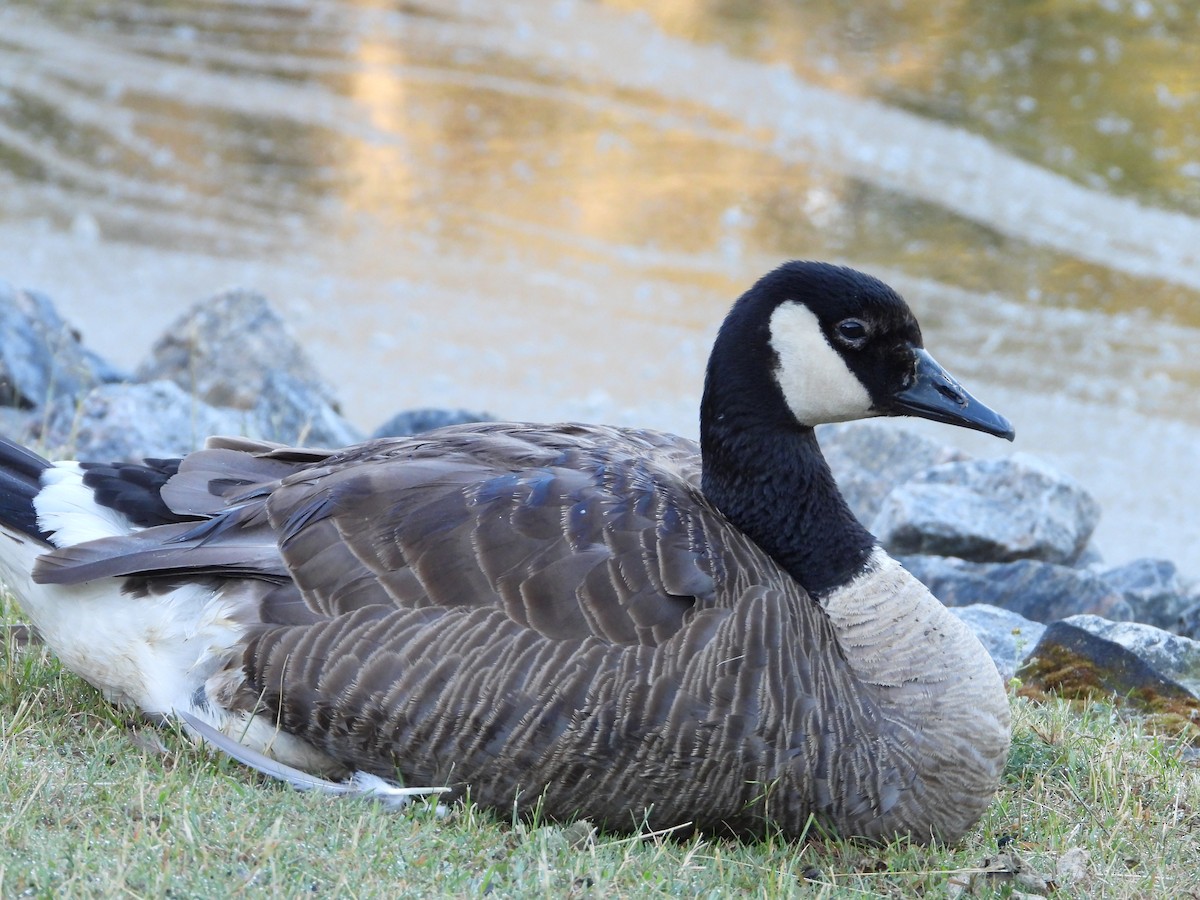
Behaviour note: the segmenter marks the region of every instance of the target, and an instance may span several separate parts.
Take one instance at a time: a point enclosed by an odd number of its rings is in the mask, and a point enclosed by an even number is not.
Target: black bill
[[[913,381],[909,386],[893,395],[893,407],[887,411],[893,415],[910,415],[980,431],[1010,440],[1014,439],[1015,431],[1008,420],[974,398],[922,348],[915,348],[916,365]]]

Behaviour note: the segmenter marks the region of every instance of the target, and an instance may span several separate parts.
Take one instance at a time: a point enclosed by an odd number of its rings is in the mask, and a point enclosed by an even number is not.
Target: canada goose
[[[996,667],[970,631],[881,549],[845,505],[818,447],[813,425],[859,417],[913,415],[1013,438],[1010,423],[972,398],[924,351],[918,323],[897,293],[871,276],[829,264],[791,261],[763,277],[733,305],[715,340],[704,385],[700,443],[648,430],[582,425],[478,424],[328,451],[221,438],[180,460],[108,465],[47,461],[11,443],[0,454],[0,571],[42,637],[64,663],[114,701],[132,704],[154,718],[177,716],[228,746],[228,736],[305,774],[396,778],[423,786],[447,786],[497,810],[540,808],[555,819],[584,815],[612,829],[690,827],[755,835],[773,829],[796,837],[814,822],[845,836],[955,840],[977,821],[997,786],[1009,743],[1009,710]]]

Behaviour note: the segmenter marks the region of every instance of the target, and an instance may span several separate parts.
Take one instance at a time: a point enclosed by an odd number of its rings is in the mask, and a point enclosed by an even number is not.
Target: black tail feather
[[[49,534],[39,528],[33,501],[41,489],[40,475],[50,466],[49,462],[26,448],[0,436],[0,523],[49,544]]]
[[[178,472],[181,459],[147,459],[140,463],[81,463],[84,485],[92,490],[98,504],[118,511],[137,526],[146,527],[192,520],[198,517],[175,514],[162,499],[161,490],[168,480]]]

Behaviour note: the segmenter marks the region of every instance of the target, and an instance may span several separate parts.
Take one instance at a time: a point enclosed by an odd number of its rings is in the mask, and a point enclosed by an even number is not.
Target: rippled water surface
[[[1093,488],[1107,507],[1099,544],[1111,560],[1161,554],[1200,576],[1200,70],[1200,4],[1149,0],[1022,4],[661,0],[649,13],[631,0],[402,2],[115,2],[8,0],[0,6],[0,278],[48,291],[101,354],[132,367],[158,333],[190,303],[233,282],[262,288],[288,317],[358,424],[369,429],[396,409],[417,405],[482,406],[508,418],[634,421],[692,434],[706,345],[726,305],[753,277],[787,257],[845,260],[891,280],[917,309],[933,353],[1018,424],[1018,448],[1045,455]],[[997,442],[921,427],[983,453],[1009,452]]]

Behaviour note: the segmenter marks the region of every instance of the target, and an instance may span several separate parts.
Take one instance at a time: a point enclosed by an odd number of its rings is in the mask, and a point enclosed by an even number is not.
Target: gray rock
[[[1068,623],[1119,645],[1133,653],[1161,674],[1181,684],[1200,698],[1200,642],[1153,626],[1137,622],[1115,622],[1093,615],[1075,615],[1063,620]]]
[[[445,426],[468,423],[496,421],[489,413],[458,409],[421,408],[399,412],[377,428],[370,437],[378,438],[413,435]]]
[[[893,489],[927,468],[969,458],[967,454],[890,423],[886,425],[873,422],[852,422],[818,426],[817,433],[822,450],[852,511],[863,523],[872,523],[879,511],[885,498]]]
[[[1099,570],[1104,568],[1104,556],[1094,542],[1089,542],[1080,553],[1078,557],[1071,564],[1078,568],[1088,568]]]
[[[930,589],[934,596],[950,608],[985,603],[1015,612],[1034,621],[1048,623],[1071,615],[1089,613],[1120,621],[1132,619],[1132,610],[1127,601],[1096,573],[1032,560],[1020,560],[1008,563],[975,563],[954,558],[930,556],[900,556],[901,563]]]
[[[1044,624],[1030,620],[1014,612],[986,604],[974,604],[952,609],[953,613],[968,624],[990,654],[1001,676],[1006,682],[1013,677],[1017,668],[1022,664],[1041,637],[1046,628]]]
[[[19,409],[11,406],[0,406],[0,435],[13,441],[23,444],[35,443],[44,415],[43,411]]]
[[[889,493],[871,529],[892,554],[931,554],[957,557],[979,562],[1005,562],[1027,558],[1068,565],[1080,555],[1099,519],[1099,505],[1082,487],[1034,456],[1018,454],[1006,459],[973,460],[943,464],[924,470]]]
[[[1024,682],[1021,692],[1027,695],[1039,693],[1054,694],[1077,699],[1101,699],[1136,707],[1148,712],[1170,715],[1176,723],[1192,721],[1200,712],[1200,700],[1184,686],[1121,645],[1066,621],[1050,624],[1017,674]]]
[[[79,334],[59,316],[50,298],[38,292],[19,289],[0,281],[0,407],[13,407],[24,410],[40,409],[52,402],[63,399],[77,399],[97,385],[118,380],[122,377],[113,367],[83,345]]]
[[[1134,620],[1162,628],[1175,628],[1188,602],[1176,566],[1168,560],[1144,558],[1100,573],[1102,577],[1125,597],[1132,607]]]
[[[362,441],[363,437],[310,383],[296,379],[287,371],[273,371],[266,374],[261,395],[255,409],[259,433],[265,439],[298,446],[337,448]]]
[[[137,379],[143,381],[170,379],[185,391],[212,406],[251,410],[257,408],[270,376],[281,371],[337,411],[338,405],[331,389],[320,379],[305,353],[261,293],[236,288],[195,305],[154,344],[150,358],[138,368]]]
[[[255,432],[254,416],[243,411],[215,408],[191,396],[170,380],[141,384],[115,384],[99,386],[86,395],[80,403],[59,403],[52,408],[43,442],[51,451],[52,456],[65,456],[94,461],[137,461],[144,458],[168,458],[178,456],[202,446],[207,437],[214,434],[243,434]]]
[[[1183,636],[1200,640],[1200,581],[1183,589],[1184,607],[1172,629]]]

